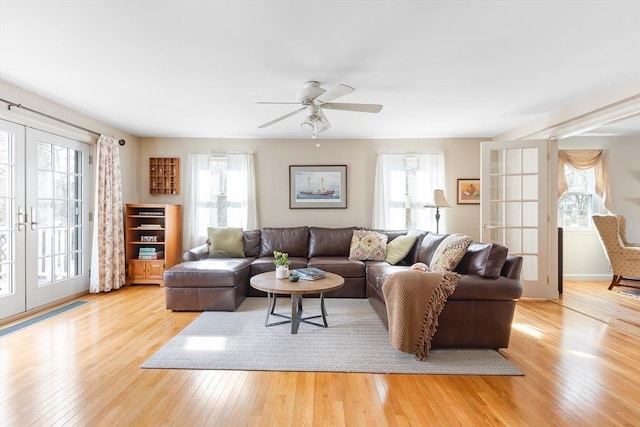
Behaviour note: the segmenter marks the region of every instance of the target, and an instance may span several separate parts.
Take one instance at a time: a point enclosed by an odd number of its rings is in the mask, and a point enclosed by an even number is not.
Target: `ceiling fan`
[[[258,102],[258,104],[290,104],[301,105],[301,107],[289,113],[263,124],[258,128],[265,128],[279,122],[304,110],[308,110],[308,115],[301,124],[302,129],[311,133],[314,138],[320,133],[331,127],[322,109],[329,109],[360,112],[377,113],[381,110],[383,106],[379,104],[337,103],[331,101],[355,91],[355,88],[342,84],[338,84],[334,88],[327,90],[321,87],[319,82],[315,81],[307,81],[302,89],[297,92],[297,102]]]

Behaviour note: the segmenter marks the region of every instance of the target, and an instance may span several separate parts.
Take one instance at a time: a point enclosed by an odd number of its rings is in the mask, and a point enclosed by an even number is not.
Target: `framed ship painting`
[[[347,208],[347,165],[289,165],[289,209]]]

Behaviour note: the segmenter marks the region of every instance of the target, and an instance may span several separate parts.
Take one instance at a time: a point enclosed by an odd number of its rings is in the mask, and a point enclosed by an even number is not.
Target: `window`
[[[189,247],[194,247],[203,243],[206,239],[208,227],[236,227],[246,229],[252,229],[257,228],[257,218],[255,196],[253,154],[205,154],[190,154],[188,158],[188,191],[185,198],[186,203],[185,222],[187,235],[185,240]]]
[[[376,169],[374,201],[374,210],[372,224],[373,228],[392,229],[399,230],[413,228],[425,230],[435,229],[435,214],[432,209],[424,208],[425,204],[432,202],[434,189],[444,189],[444,153],[433,153],[431,154],[379,154]]]
[[[595,213],[600,211],[602,203],[599,197],[589,189],[594,189],[595,183],[594,170],[590,169],[579,171],[565,165],[565,173],[568,189],[560,198],[558,202],[558,226],[567,228],[574,227],[587,227],[592,225],[591,216]]]

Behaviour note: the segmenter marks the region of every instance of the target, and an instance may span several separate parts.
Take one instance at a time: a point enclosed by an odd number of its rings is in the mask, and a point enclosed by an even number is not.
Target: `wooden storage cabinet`
[[[180,181],[179,158],[149,158],[149,184],[150,194],[155,195],[177,195],[180,191]]]
[[[166,269],[181,262],[182,246],[182,205],[164,204],[127,204],[125,210],[125,228],[126,284],[156,284],[163,285],[163,274]]]

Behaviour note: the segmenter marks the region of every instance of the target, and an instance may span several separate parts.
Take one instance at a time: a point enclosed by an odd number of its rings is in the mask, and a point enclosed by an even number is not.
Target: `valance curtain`
[[[595,192],[602,200],[605,207],[611,212],[613,208],[613,204],[609,179],[608,164],[608,151],[599,149],[588,149],[584,150],[558,150],[558,198],[568,189],[565,171],[565,165],[568,165],[578,170],[585,170],[594,168],[595,180]]]
[[[254,157],[252,153],[226,154],[204,153],[192,153],[187,156],[187,191],[185,199],[185,244],[190,248],[203,244],[207,236],[207,228],[216,225],[211,223],[211,210],[215,207],[210,199],[213,194],[210,169],[210,160],[212,156],[221,156],[227,159],[226,181],[227,185],[226,202],[226,210],[227,226],[248,229],[258,228],[255,186],[255,172]]]
[[[384,229],[404,229],[410,227],[425,230],[435,230],[435,214],[433,210],[423,207],[428,203],[433,202],[433,189],[445,189],[445,162],[443,153],[402,154],[391,154],[379,153],[377,159],[374,188],[372,227]],[[410,173],[415,173],[415,182],[407,178]],[[446,230],[446,214],[440,222]],[[410,222],[406,221],[408,208],[410,212]]]
[[[95,293],[110,291],[119,288],[125,284],[125,277],[124,234],[121,177],[120,163],[117,139],[102,134],[98,139],[96,160],[97,168],[92,253],[90,281],[90,292]]]

